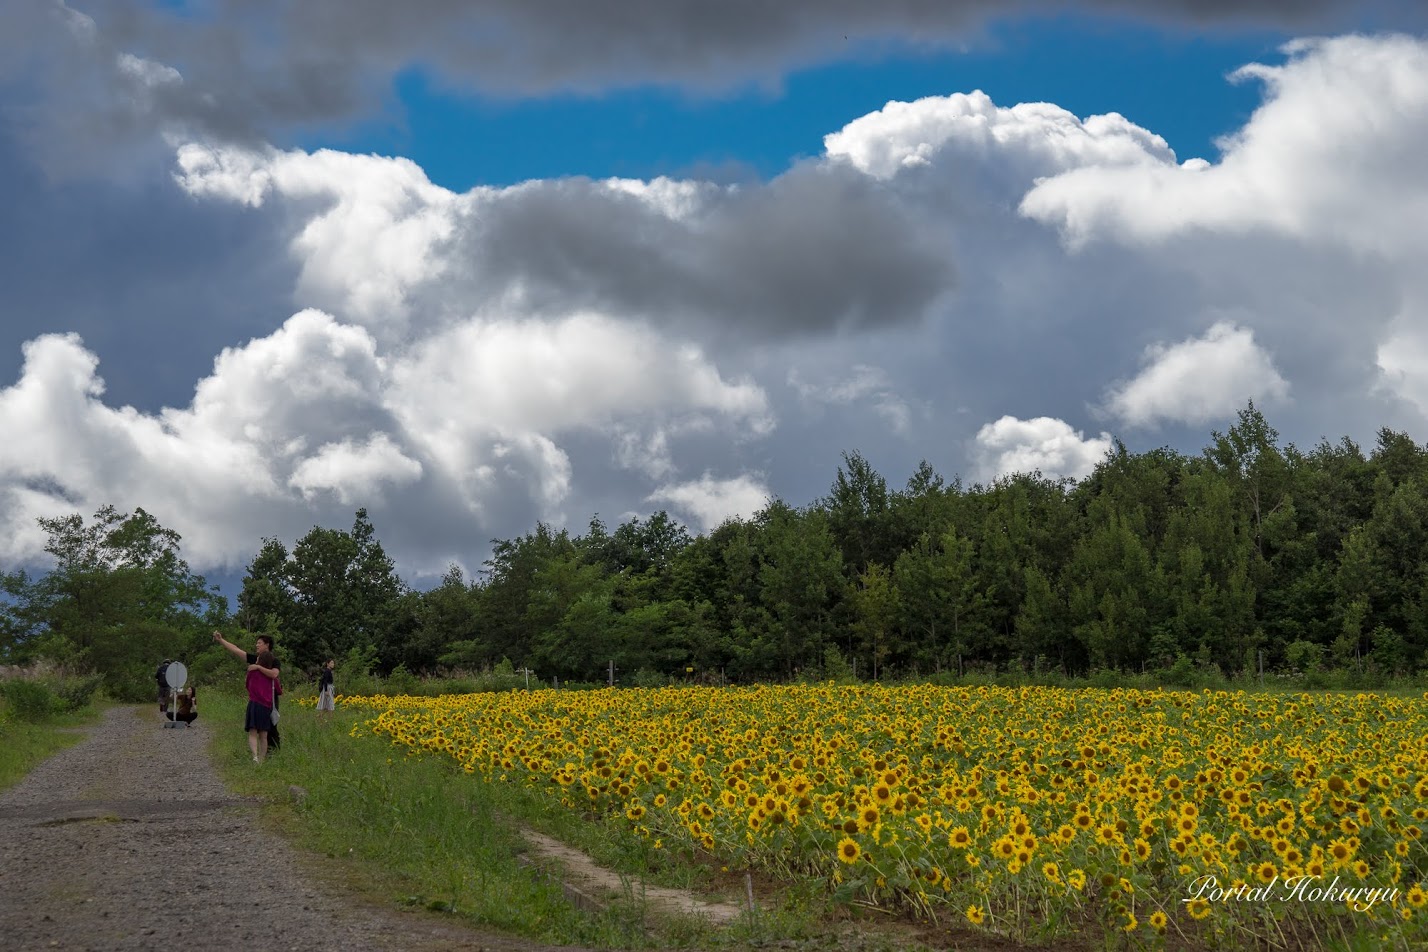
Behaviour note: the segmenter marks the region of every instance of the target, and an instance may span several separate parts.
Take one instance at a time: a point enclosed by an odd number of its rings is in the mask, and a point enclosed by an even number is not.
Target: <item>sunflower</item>
[[[837,854],[840,861],[846,864],[850,864],[855,862],[861,857],[862,853],[861,849],[858,843],[850,837],[845,837],[839,841],[837,848]]]

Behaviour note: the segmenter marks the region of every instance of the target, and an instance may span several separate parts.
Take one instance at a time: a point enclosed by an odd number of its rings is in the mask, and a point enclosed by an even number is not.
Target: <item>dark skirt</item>
[[[245,732],[255,730],[266,733],[272,730],[271,713],[271,708],[254,701],[248,701],[244,728]]]

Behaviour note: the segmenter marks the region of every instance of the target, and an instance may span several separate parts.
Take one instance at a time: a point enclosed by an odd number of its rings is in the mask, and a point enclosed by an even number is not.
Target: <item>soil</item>
[[[342,893],[312,874],[312,862],[263,826],[263,801],[230,795],[207,754],[210,726],[201,719],[188,728],[164,729],[154,708],[110,708],[83,741],[43,762],[17,786],[0,794],[0,945],[6,949],[147,950],[158,948],[249,950],[431,950],[486,949],[496,952],[548,952],[553,948],[474,930],[421,912],[376,906]]]
[[[543,834],[525,828],[521,833],[531,851],[538,857],[537,865],[549,869],[561,882],[568,898],[580,905],[599,906],[604,898],[623,895],[632,889],[654,913],[703,919],[715,925],[724,925],[748,914],[748,906],[732,902],[711,901],[694,895],[689,891],[647,884],[633,883],[615,872],[596,865],[587,855]]]

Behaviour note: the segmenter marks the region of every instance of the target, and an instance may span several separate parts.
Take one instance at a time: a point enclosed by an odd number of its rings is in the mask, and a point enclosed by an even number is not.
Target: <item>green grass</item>
[[[204,718],[214,732],[214,758],[230,786],[237,792],[262,796],[271,803],[264,815],[282,826],[300,848],[316,856],[334,881],[374,899],[454,915],[473,924],[550,943],[623,948],[696,944],[702,932],[684,922],[650,933],[637,895],[597,913],[578,910],[564,898],[559,884],[519,865],[517,857],[523,851],[505,786],[482,784],[439,758],[409,758],[376,739],[347,736],[359,716],[339,711],[330,723],[317,723],[314,712],[289,700],[281,724],[282,750],[260,766],[251,761],[242,727],[243,701],[211,692],[205,696]],[[307,791],[300,800],[291,794],[293,785]]]
[[[0,790],[8,789],[18,783],[37,765],[52,755],[81,741],[85,737],[81,727],[95,722],[100,717],[101,709],[92,705],[75,712],[48,717],[37,723],[27,722],[10,717],[4,706],[0,704]]]

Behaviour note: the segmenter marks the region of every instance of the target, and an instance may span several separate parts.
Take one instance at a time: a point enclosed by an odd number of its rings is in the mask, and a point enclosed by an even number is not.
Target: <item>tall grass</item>
[[[102,710],[87,703],[79,708],[57,713],[47,707],[42,711],[36,711],[32,697],[20,702],[21,711],[4,695],[0,695],[0,790],[8,789],[24,778],[34,767],[52,755],[81,741],[85,735],[80,728],[97,720]]]

